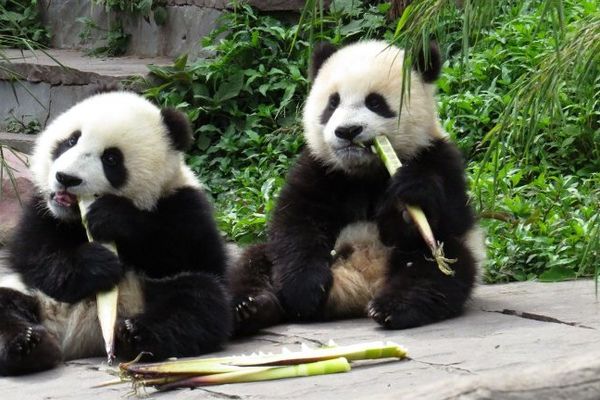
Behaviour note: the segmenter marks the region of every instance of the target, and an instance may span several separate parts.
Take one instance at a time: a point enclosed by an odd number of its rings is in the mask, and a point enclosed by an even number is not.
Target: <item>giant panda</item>
[[[459,315],[472,290],[485,255],[483,236],[470,209],[462,155],[438,123],[434,95],[436,82],[441,70],[441,57],[434,41],[426,58],[423,50],[408,75],[410,92],[402,98],[404,50],[381,41],[362,41],[338,49],[328,44],[321,44],[314,50],[311,69],[312,86],[304,107],[303,120],[306,147],[288,174],[269,223],[267,243],[250,247],[229,275],[238,334],[247,334],[280,321],[299,321],[368,316],[385,328],[396,329],[416,327]],[[446,257],[458,259],[452,266],[456,275],[448,276],[440,272],[429,250],[406,211],[406,205],[421,206],[438,241],[443,242]],[[375,135],[386,135],[404,166],[391,178],[371,148]]]
[[[231,308],[223,279],[227,258],[225,248],[212,216],[211,206],[190,169],[184,164],[183,153],[192,143],[191,129],[185,116],[174,109],[160,109],[137,94],[121,91],[93,94],[56,118],[38,137],[31,160],[31,169],[37,192],[26,208],[9,246],[8,269],[0,278],[0,375],[14,375],[49,369],[61,361],[104,354],[104,345],[96,313],[95,294],[118,285],[120,289],[116,335],[116,356],[130,361],[142,352],[150,359],[196,355],[220,348],[232,330]],[[80,215],[78,199],[95,198],[86,215],[91,236],[99,242],[88,242]],[[104,247],[100,242],[114,242],[118,251],[118,257]]]

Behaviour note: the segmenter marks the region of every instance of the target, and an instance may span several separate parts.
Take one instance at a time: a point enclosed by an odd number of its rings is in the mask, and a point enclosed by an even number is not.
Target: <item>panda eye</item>
[[[109,148],[104,151],[101,157],[102,161],[104,165],[113,167],[116,166],[122,162],[123,158],[122,154],[120,150],[116,148]]]
[[[80,138],[81,133],[80,131],[76,131],[68,138],[67,142],[67,146],[70,147],[74,147],[78,142],[79,136]]]
[[[335,110],[338,106],[340,102],[340,97],[338,93],[334,93],[329,97],[328,104],[328,108],[331,110]]]
[[[375,111],[381,109],[384,105],[385,101],[381,95],[374,93],[372,93],[367,96],[365,100],[365,104],[370,110]]]

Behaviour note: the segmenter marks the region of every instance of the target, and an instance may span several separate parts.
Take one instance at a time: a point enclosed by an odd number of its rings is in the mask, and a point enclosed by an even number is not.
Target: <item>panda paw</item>
[[[447,304],[443,294],[433,290],[429,291],[419,289],[419,293],[411,293],[409,289],[409,293],[390,293],[377,296],[368,304],[367,311],[368,316],[387,329],[406,329],[425,325],[451,317],[455,314]]]
[[[89,231],[94,240],[102,242],[112,242],[120,240],[125,240],[136,232],[135,217],[140,212],[129,199],[120,196],[112,195],[103,195],[94,201],[91,205],[86,215]]]
[[[0,348],[0,376],[19,375],[50,369],[62,360],[62,356],[60,348],[54,336],[50,335],[41,325],[22,327],[18,333],[8,340],[4,349]]]
[[[385,196],[384,204],[388,207],[397,207],[398,203],[405,205],[417,206],[421,208],[432,223],[436,221],[441,205],[444,204],[444,193],[441,178],[434,175],[424,176],[423,171],[415,171],[408,167],[401,169],[392,177]]]
[[[31,325],[22,332],[17,335],[12,340],[8,345],[7,352],[13,357],[22,358],[26,357],[33,352],[40,342],[41,341],[41,337],[40,333],[35,330]]]
[[[256,295],[244,297],[234,303],[235,329],[235,335],[248,335],[256,332],[263,328],[274,325],[282,320],[283,312],[281,306],[274,293],[268,291],[264,291]]]
[[[116,353],[121,359],[128,360],[132,360],[143,352],[151,352],[150,348],[144,348],[144,338],[148,336],[144,331],[144,329],[142,325],[133,319],[128,318],[126,319],[122,319],[117,322],[115,343]]]
[[[333,279],[331,271],[328,265],[326,268],[316,269],[296,273],[293,278],[289,278],[280,285],[280,289],[277,294],[288,317],[295,320],[314,320],[320,318],[323,310],[323,306],[328,298],[330,289],[333,283]]]

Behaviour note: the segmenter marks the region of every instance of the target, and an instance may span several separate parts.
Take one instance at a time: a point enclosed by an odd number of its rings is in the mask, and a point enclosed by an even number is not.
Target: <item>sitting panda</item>
[[[191,171],[184,163],[183,153],[192,143],[191,129],[184,115],[173,109],[160,109],[136,94],[115,90],[89,97],[59,116],[39,136],[31,160],[37,193],[25,207],[23,216],[9,246],[9,273],[4,272],[0,279],[0,375],[22,374],[51,368],[62,360],[104,355],[104,345],[96,313],[95,294],[118,285],[120,289],[115,344],[116,357],[129,360],[147,351],[153,359],[193,355],[218,349],[232,330],[231,306],[222,281],[227,259],[225,248],[212,216],[211,207]],[[86,215],[91,236],[101,242],[115,242],[119,257],[97,242],[89,242],[81,220],[78,199],[96,197]]]
[[[422,51],[410,75],[410,94],[402,100],[403,70],[403,50],[381,41],[366,41],[349,45],[339,50],[328,44],[319,45],[313,53],[311,76],[313,83],[303,114],[304,134],[307,146],[288,175],[270,220],[267,243],[248,248],[228,277],[234,300],[237,334],[246,334],[283,320],[315,320],[368,315],[385,328],[399,329],[419,326],[459,315],[473,288],[477,270],[484,260],[483,237],[469,205],[462,155],[443,131],[437,119],[433,85],[441,70],[440,54],[433,41],[427,61]],[[447,258],[456,258],[454,277],[443,274],[431,258],[431,253],[406,211],[406,205],[422,207],[437,240],[442,241]],[[378,156],[370,150],[375,136],[386,135],[404,166],[391,178]]]

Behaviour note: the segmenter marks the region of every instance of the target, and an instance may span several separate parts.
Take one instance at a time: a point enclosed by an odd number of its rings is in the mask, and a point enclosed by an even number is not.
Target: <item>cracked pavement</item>
[[[269,329],[254,337],[234,341],[218,355],[249,353],[256,351],[279,351],[283,348],[298,349],[301,342],[315,347],[332,339],[341,344],[380,340],[392,340],[408,348],[409,359],[402,361],[371,361],[354,364],[350,373],[255,383],[215,386],[194,390],[182,390],[159,394],[150,389],[146,393],[149,398],[172,399],[321,399],[325,398],[434,399],[600,399],[600,303],[595,297],[593,280],[549,284],[533,282],[479,286],[463,317],[423,327],[400,331],[385,331],[368,319],[336,321],[325,323],[280,325]],[[92,386],[114,379],[101,358],[71,361],[54,370],[24,377],[0,378],[0,391],[4,400],[120,398],[132,392],[129,384],[99,388]]]

